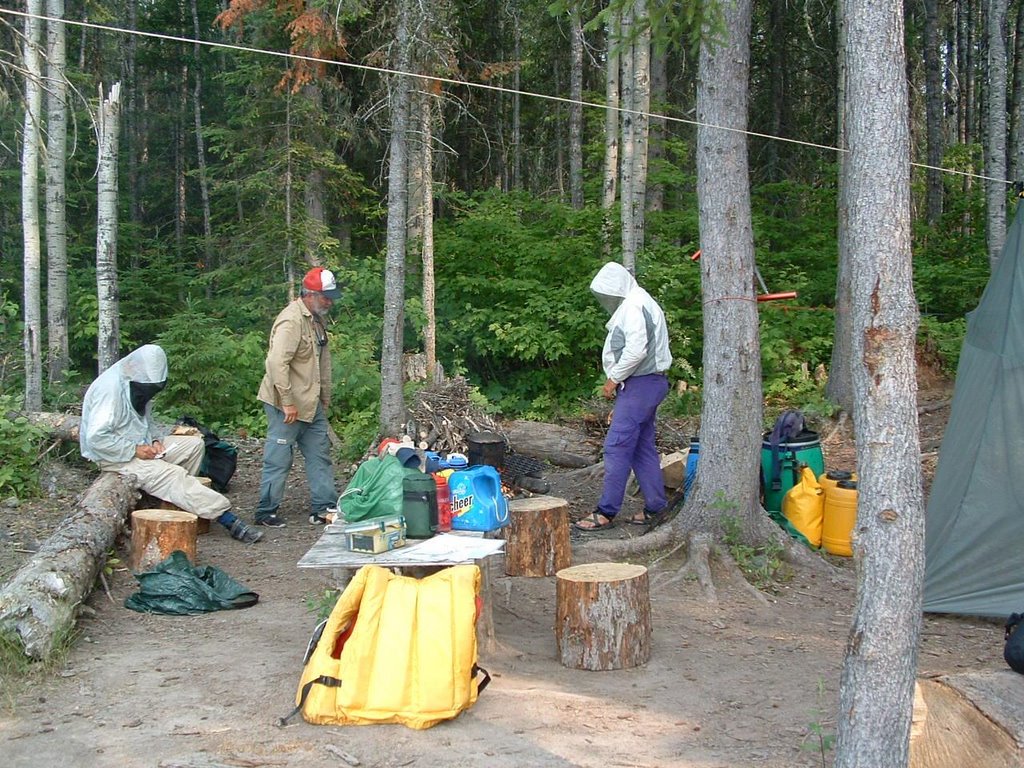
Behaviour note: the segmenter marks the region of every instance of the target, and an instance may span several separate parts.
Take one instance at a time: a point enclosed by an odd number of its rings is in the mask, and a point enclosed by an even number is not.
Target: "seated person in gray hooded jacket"
[[[206,447],[201,436],[181,435],[162,436],[151,415],[153,397],[166,386],[168,368],[165,352],[157,345],[145,345],[127,355],[102,373],[88,388],[83,403],[80,430],[80,450],[83,457],[95,461],[101,470],[136,476],[143,491],[200,517],[215,520],[225,527],[233,538],[246,543],[254,543],[262,538],[262,532],[252,529],[230,511],[231,503],[227,497],[200,483],[197,475]]]

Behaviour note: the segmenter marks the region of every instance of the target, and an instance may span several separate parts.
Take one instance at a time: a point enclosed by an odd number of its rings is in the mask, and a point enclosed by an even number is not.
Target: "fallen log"
[[[32,424],[46,431],[52,438],[62,440],[77,442],[79,438],[80,415],[56,412],[31,412],[22,414],[9,414],[13,415],[22,415]]]
[[[592,444],[586,434],[570,428],[548,423],[517,420],[505,424],[505,432],[514,451],[523,455],[547,461],[558,466],[574,468],[586,467],[595,464],[599,458],[599,449]]]
[[[113,548],[116,537],[139,496],[134,480],[115,473],[103,473],[82,496],[75,509],[33,555],[0,590],[0,633],[16,640],[30,659],[43,661],[55,651],[74,626],[79,606],[91,592],[108,552]]]

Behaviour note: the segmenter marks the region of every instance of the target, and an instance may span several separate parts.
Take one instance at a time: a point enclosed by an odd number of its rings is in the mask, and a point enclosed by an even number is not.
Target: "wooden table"
[[[296,567],[314,569],[331,569],[333,578],[343,586],[350,579],[353,572],[366,565],[375,565],[391,569],[397,573],[410,568],[440,568],[465,564],[475,564],[479,567],[481,575],[480,591],[482,599],[482,608],[477,624],[478,645],[485,653],[493,653],[498,649],[493,622],[491,584],[489,564],[495,555],[502,554],[501,550],[480,558],[432,557],[426,560],[411,561],[405,554],[428,540],[419,541],[409,540],[405,547],[375,555],[350,551],[346,545],[346,535],[324,532],[298,562]],[[485,533],[460,532],[460,536],[483,538]]]

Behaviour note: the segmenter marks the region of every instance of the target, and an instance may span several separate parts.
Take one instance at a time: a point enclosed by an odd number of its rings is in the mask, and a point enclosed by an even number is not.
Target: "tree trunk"
[[[1007,196],[1006,173],[1006,108],[1007,82],[1006,31],[1007,0],[989,0],[987,24],[988,37],[987,56],[988,78],[987,76],[985,162],[987,214],[987,242],[990,268],[993,272],[1001,255],[1006,233],[1006,200]]]
[[[908,109],[902,4],[867,4],[854,0],[842,0],[842,10],[847,26],[847,60],[846,129],[849,153],[845,174],[849,253],[852,279],[854,420],[859,479],[857,519],[853,547],[858,569],[857,599],[841,675],[835,766],[839,768],[870,765],[907,766],[921,613],[924,519],[916,401],[915,348],[917,308],[913,293],[910,236],[910,186]]]
[[[522,27],[517,4],[513,2],[513,36],[514,40],[513,59],[516,63],[513,73],[512,116],[512,148],[513,156],[511,189],[519,189],[522,185],[522,147],[521,104],[521,71]]]
[[[23,334],[25,374],[25,408],[40,411],[42,403],[41,316],[40,294],[41,290],[41,250],[39,224],[39,179],[40,147],[42,139],[42,75],[41,48],[43,35],[42,0],[27,0],[23,54],[25,78],[25,107],[21,183],[24,281],[23,294],[24,329]]]
[[[1019,3],[1016,8],[1016,18],[1013,51],[1012,92],[1009,110],[1011,144],[1008,151],[1010,172],[1008,177],[1015,181],[1019,180],[1020,174],[1024,168],[1024,4]]]
[[[650,101],[653,114],[664,114],[668,109],[668,98],[667,51],[659,51],[653,46],[651,50],[650,83]],[[648,169],[652,166],[657,170],[664,163],[666,124],[665,118],[652,116],[649,120],[648,151]],[[657,181],[646,185],[646,197],[645,208],[647,212],[664,210],[664,184]]]
[[[574,2],[570,10],[570,90],[569,121],[569,183],[571,204],[574,210],[581,210],[584,204],[583,187],[583,112],[582,107],[583,85],[583,59],[584,37],[579,2]]]
[[[623,46],[620,56],[620,93],[621,123],[619,184],[621,261],[627,269],[633,272],[635,263],[635,244],[632,239],[635,232],[632,219],[634,209],[632,205],[634,164],[633,155],[636,149],[634,137],[635,114],[634,116],[635,59],[632,53],[632,43]],[[620,19],[620,41],[628,41],[632,37],[635,4],[623,7]]]
[[[98,305],[97,359],[100,374],[118,360],[120,336],[117,258],[118,147],[120,100],[120,83],[114,83],[105,99],[100,85],[98,173],[96,265]],[[40,409],[27,407],[30,411]]]
[[[195,43],[193,47],[194,63],[193,116],[197,155],[197,167],[202,209],[204,241],[203,239],[204,267],[208,272],[214,268],[213,260],[214,256],[209,187],[203,133],[202,110],[202,83],[200,61],[201,52],[199,19],[196,0],[191,0],[191,10]],[[211,292],[212,286],[207,283],[207,293]]]
[[[703,368],[705,384],[700,433],[701,455],[700,472],[684,511],[671,523],[675,528],[717,530],[722,514],[740,517],[749,536],[755,536],[755,519],[765,518],[758,502],[762,416],[761,373],[757,307],[754,289],[754,256],[746,136],[748,105],[749,52],[751,1],[740,0],[723,8],[726,34],[720,45],[704,40],[700,51],[697,102],[697,187],[699,211],[704,332]]]
[[[943,181],[941,167],[944,151],[943,129],[944,117],[944,92],[941,68],[942,64],[939,45],[938,0],[924,0],[924,56],[926,80],[925,86],[927,150],[928,168],[926,172],[926,220],[932,227],[936,226],[942,213],[943,201]]]
[[[126,86],[125,125],[127,178],[129,199],[128,206],[130,221],[137,224],[141,222],[142,216],[141,183],[139,161],[140,126],[141,112],[139,105],[139,88],[136,65],[138,44],[138,36],[134,34],[126,34],[124,41],[124,57],[122,63],[122,80]],[[132,31],[137,30],[137,0],[126,0],[127,28]]]
[[[48,329],[48,380],[52,385],[63,381],[69,362],[68,319],[68,274],[66,206],[67,91],[65,26],[62,21],[47,22],[48,76],[47,109],[48,141],[46,163],[47,321]],[[47,15],[55,19],[64,19],[64,0],[47,0]]]
[[[320,247],[327,229],[326,206],[326,192],[323,168],[315,166],[306,174],[304,196],[304,205],[305,217],[304,236],[305,262],[310,265],[321,265],[321,254]],[[318,117],[323,113],[323,102],[322,91],[319,85],[309,84],[302,88],[301,95],[312,107],[312,113]],[[318,122],[313,125],[313,131],[308,140],[318,151],[322,151],[324,139],[321,127]]]
[[[124,524],[127,514],[138,498],[137,489],[123,476],[113,473],[102,473],[80,500],[75,511],[69,515],[55,532],[0,590],[0,632],[18,638],[26,655],[35,660],[44,660],[60,650],[73,628],[78,608],[90,593],[107,556]]]
[[[420,216],[422,224],[422,297],[425,315],[424,336],[424,351],[426,359],[426,373],[428,384],[434,382],[437,369],[436,342],[437,331],[436,322],[433,226],[433,154],[432,150],[433,102],[428,82],[424,97],[421,102],[420,122],[423,147],[421,155],[423,189],[420,210]]]
[[[505,432],[511,447],[518,453],[566,467],[587,467],[596,464],[600,457],[600,449],[589,443],[586,434],[566,427],[546,423],[517,420],[506,425]]]
[[[852,342],[850,280],[847,237],[847,215],[845,175],[849,160],[846,152],[839,152],[837,159],[838,191],[837,196],[837,240],[838,248],[833,347],[826,390],[826,397],[849,414],[853,408],[853,391],[851,367]],[[839,53],[837,94],[838,98],[837,120],[838,146],[843,149],[847,148],[845,106],[846,82],[846,24],[842,14],[843,7],[841,3],[837,7],[837,40]]]
[[[387,248],[385,271],[385,302],[383,320],[383,338],[381,354],[381,428],[385,435],[398,435],[405,418],[402,379],[406,237],[408,210],[408,127],[410,116],[410,83],[405,75],[391,77],[390,88],[391,131],[388,197]],[[400,0],[395,39],[396,56],[393,67],[400,72],[408,72],[411,60],[411,17],[413,13],[411,0]]]
[[[609,257],[611,250],[612,235],[614,228],[614,206],[617,194],[617,189],[619,150],[619,125],[620,58],[617,48],[619,41],[619,25],[617,16],[613,10],[610,14],[606,34],[606,73],[605,148],[602,193],[602,204],[603,218],[602,235],[604,256]]]

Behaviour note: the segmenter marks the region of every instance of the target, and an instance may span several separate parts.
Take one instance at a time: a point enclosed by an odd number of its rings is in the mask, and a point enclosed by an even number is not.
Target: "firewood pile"
[[[467,435],[487,431],[505,435],[492,418],[470,401],[470,384],[460,375],[426,387],[416,393],[409,408],[409,420],[406,425],[406,434],[418,448],[442,453],[467,451]]]

